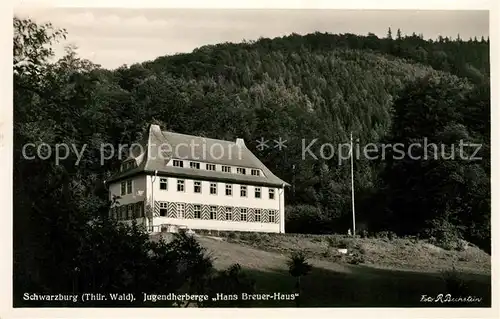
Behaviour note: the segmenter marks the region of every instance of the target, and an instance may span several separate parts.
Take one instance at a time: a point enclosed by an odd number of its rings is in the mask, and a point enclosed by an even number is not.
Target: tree
[[[361,146],[366,142],[382,143],[388,140],[410,143],[422,141],[424,136],[439,143],[455,143],[461,139],[484,145],[483,160],[472,163],[461,161],[356,161],[356,199],[364,214],[404,233],[419,232],[432,226],[433,218],[438,216],[460,231],[464,238],[485,247],[489,239],[489,146],[490,142],[489,43],[483,38],[483,43],[468,43],[446,42],[443,38],[438,42],[403,36],[398,28],[395,42],[369,35],[315,33],[305,36],[293,35],[238,44],[229,43],[204,46],[190,53],[163,57],[115,70],[107,70],[78,56],[77,48],[69,48],[61,58],[55,60],[50,47],[64,38],[65,30],[15,18],[14,23],[14,223],[15,279],[17,291],[25,289],[55,291],[68,288],[67,276],[84,281],[90,277],[92,285],[110,287],[110,283],[123,277],[140,278],[143,271],[159,272],[162,282],[170,282],[175,267],[164,273],[154,267],[143,254],[144,236],[132,230],[115,231],[99,226],[109,214],[108,191],[103,183],[121,165],[117,156],[100,164],[100,147],[104,142],[114,145],[135,143],[148,124],[157,121],[166,130],[229,140],[243,137],[252,151],[277,175],[287,181],[294,181],[293,196],[287,195],[287,229],[302,233],[335,232],[344,227],[350,213],[349,166],[339,164],[336,149],[333,158],[316,158],[323,143],[344,144],[351,129],[360,138]],[[73,152],[56,164],[53,160],[29,159],[21,152],[27,143],[63,144],[74,145],[80,150],[87,145],[81,160]],[[108,280],[98,271],[112,271],[85,259],[101,260],[110,249],[99,233],[107,234],[113,241],[128,240],[134,243],[118,248],[113,260],[120,276]],[[259,150],[254,142],[262,137],[271,140],[281,137],[287,140],[288,148]],[[303,138],[307,143],[317,137],[312,156],[301,152]],[[87,237],[99,243],[98,257],[78,249],[92,247]],[[85,275],[74,274],[75,260],[85,261]],[[143,264],[130,265],[124,256],[131,250]],[[198,281],[181,288],[193,291],[205,287]],[[158,255],[154,258],[168,260],[180,254],[169,248],[169,256]],[[27,156],[36,155],[36,150],[28,148]],[[417,79],[428,73],[427,83]],[[201,268],[209,265],[197,259]],[[414,223],[405,221],[406,213]],[[200,282],[210,281],[210,274]],[[128,286],[136,281],[126,279]],[[168,249],[160,245],[153,249]],[[184,278],[191,276],[182,270]]]
[[[471,87],[467,82],[451,76],[435,77],[430,75],[409,85],[395,102],[395,108],[391,144],[400,143],[404,146],[403,150],[409,150],[410,145],[422,145],[397,160],[390,156],[385,170],[382,175],[386,183],[384,191],[388,196],[388,212],[392,212],[392,224],[396,226],[399,233],[415,234],[426,228],[431,233],[437,230],[456,234],[455,238],[464,237],[470,239],[477,235],[476,228],[482,229],[482,234],[489,236],[489,225],[486,221],[491,210],[487,201],[478,202],[479,197],[486,200],[489,187],[488,172],[484,163],[489,160],[474,161],[469,159],[469,151],[457,149],[463,143],[479,143],[470,129],[474,127],[481,130],[472,118],[481,121],[487,120],[482,112],[487,110],[487,103],[479,102],[482,98],[477,99],[478,91],[474,94],[476,101],[469,100],[471,93]],[[465,222],[472,216],[478,217],[475,222]],[[445,230],[439,229],[440,225],[452,225]],[[489,250],[488,246],[483,245],[484,250]],[[460,106],[467,105],[467,111]],[[475,242],[483,242],[476,237]],[[404,180],[399,176],[405,176]]]
[[[29,75],[38,78],[44,70],[43,67],[47,65],[47,60],[54,55],[51,45],[65,38],[67,33],[65,29],[55,29],[51,23],[47,23],[40,25],[34,22],[30,19],[21,19],[15,16],[13,20],[14,27],[13,44],[13,64],[14,74],[19,75]]]
[[[102,181],[111,171],[114,162],[99,165],[99,149],[104,141],[111,140],[117,143],[124,139],[123,135],[135,136],[130,128],[142,129],[142,123],[134,123],[120,112],[130,106],[129,96],[115,84],[109,74],[89,61],[80,59],[73,48],[68,48],[65,56],[55,62],[49,61],[52,54],[50,45],[63,35],[49,25],[38,25],[31,21],[14,18],[14,146],[14,211],[14,305],[34,306],[21,298],[26,290],[55,294],[65,291],[77,294],[91,291],[120,292],[185,291],[198,292],[207,290],[208,277],[215,273],[211,260],[195,239],[181,234],[168,243],[152,241],[139,225],[126,226],[108,217],[110,206],[119,204],[118,196],[109,200]],[[32,150],[23,155],[23,146],[32,142],[38,145],[43,142],[53,146],[57,143],[78,146],[87,145],[87,153],[76,166],[74,154],[58,162],[26,157],[34,154]],[[109,300],[94,305],[105,306],[117,303]],[[123,124],[130,129],[122,130]],[[143,305],[139,299],[137,305]]]
[[[296,288],[300,295],[301,289],[301,278],[306,275],[311,271],[312,267],[307,261],[307,259],[303,252],[299,251],[296,251],[291,254],[287,263],[289,270],[290,275],[296,278]],[[297,305],[299,305],[299,298],[296,297]]]
[[[218,293],[227,294],[225,295],[235,294],[239,296],[243,293],[251,294],[251,293],[255,292],[255,280],[249,276],[244,272],[239,264],[233,264],[225,270],[219,272],[215,274],[209,279],[209,283],[207,285],[209,295],[215,295]],[[226,302],[222,301],[213,302],[210,298],[207,302],[201,304],[203,306],[215,306],[219,307],[224,306],[239,307],[248,306],[248,301],[242,300],[240,297],[235,300],[230,300]]]
[[[387,39],[392,40],[392,32],[390,26],[388,29],[387,35]]]

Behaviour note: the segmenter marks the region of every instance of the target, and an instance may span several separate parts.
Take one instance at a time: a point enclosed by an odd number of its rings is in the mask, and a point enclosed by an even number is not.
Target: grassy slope
[[[306,250],[314,270],[302,280],[302,306],[369,306],[436,306],[445,307],[458,305],[437,303],[429,304],[420,302],[421,295],[435,296],[440,293],[447,293],[448,289],[440,271],[447,270],[454,266],[459,270],[468,287],[463,293],[483,298],[482,303],[471,303],[466,306],[488,306],[491,300],[490,256],[474,247],[469,247],[464,251],[447,251],[421,241],[413,241],[406,239],[385,240],[379,239],[345,239],[351,250],[363,255],[364,261],[358,265],[353,265],[348,262],[353,257],[337,256],[334,240],[327,240],[328,236],[261,235],[253,235],[251,240],[236,238],[229,240],[205,236],[198,236],[199,241],[215,259],[214,265],[220,269],[227,268],[230,264],[239,263],[256,281],[257,291],[265,293],[293,293],[295,281],[287,272],[286,260],[289,252],[294,249]],[[265,301],[257,303],[260,306],[296,306],[293,301]]]

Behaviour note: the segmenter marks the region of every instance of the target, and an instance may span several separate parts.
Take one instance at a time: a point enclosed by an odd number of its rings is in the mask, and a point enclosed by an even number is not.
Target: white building
[[[140,144],[135,145],[131,148],[130,155],[122,164],[120,172],[107,181],[110,197],[119,196],[118,203],[112,207],[111,216],[120,220],[135,220],[151,231],[156,230],[163,225],[176,225],[194,229],[229,231],[285,232],[284,221],[284,187],[288,184],[273,174],[246,146],[242,139],[238,139],[234,142],[200,137],[162,131],[158,125],[151,125],[148,133]]]

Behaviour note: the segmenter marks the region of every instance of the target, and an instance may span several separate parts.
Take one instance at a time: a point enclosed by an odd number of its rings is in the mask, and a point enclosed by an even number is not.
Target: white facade
[[[250,231],[284,233],[284,189],[276,187],[249,185],[163,176],[143,175],[126,179],[117,183],[109,184],[110,198],[114,195],[120,196],[118,207],[126,207],[139,202],[154,208],[152,216],[148,218],[147,214],[137,215],[136,221],[149,227],[170,224],[182,226],[192,229],[201,229],[225,231]],[[181,218],[176,206],[175,218],[168,214],[169,203],[185,203],[184,213],[189,205],[209,206],[209,209],[217,206],[217,213],[223,208],[225,215],[227,207],[232,208],[231,214],[239,214],[239,219],[235,216],[230,220],[221,220],[216,217],[212,219],[199,216],[189,218]],[[132,184],[132,193],[121,195],[122,182],[126,185],[130,180]],[[241,208],[247,209],[247,221],[241,221]],[[232,195],[226,195],[226,186],[230,187]],[[256,214],[260,209],[260,221],[256,221]],[[275,213],[274,219],[270,221],[270,211]],[[131,220],[130,215],[125,218],[117,216],[118,219]],[[178,183],[184,186],[182,191],[178,191]],[[260,188],[260,198],[256,197],[256,192]],[[249,217],[250,210],[253,210],[253,219]],[[216,194],[210,193],[214,188],[216,184]],[[166,213],[161,207],[166,206]],[[197,188],[195,193],[195,181],[197,184]],[[267,210],[267,218],[263,216]],[[242,195],[242,186],[245,190]],[[270,191],[273,195],[270,199]],[[239,212],[235,208],[239,208]],[[128,209],[124,209],[128,213]]]

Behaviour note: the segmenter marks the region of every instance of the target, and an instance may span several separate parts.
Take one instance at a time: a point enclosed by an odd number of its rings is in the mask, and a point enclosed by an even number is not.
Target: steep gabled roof
[[[242,139],[238,139],[234,142],[176,133],[161,130],[158,125],[151,125],[148,133],[139,144],[132,146],[128,160],[136,161],[136,167],[126,171],[120,172],[111,177],[107,182],[117,181],[143,172],[163,176],[170,176],[247,184],[277,186],[289,185],[271,172],[246,146]],[[246,175],[201,169],[192,169],[188,167],[177,167],[165,165],[173,158],[239,167],[260,169],[264,174],[259,176]]]

